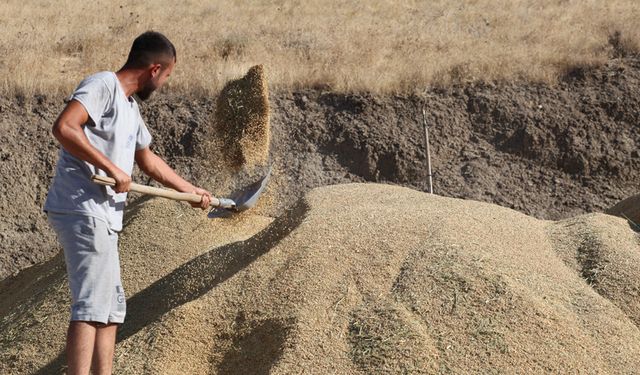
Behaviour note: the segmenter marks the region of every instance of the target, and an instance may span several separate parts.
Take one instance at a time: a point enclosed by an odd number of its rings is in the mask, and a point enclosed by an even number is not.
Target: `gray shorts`
[[[99,219],[85,215],[48,212],[48,221],[55,231],[64,252],[72,300],[71,311],[71,321],[87,321],[103,323],[123,323],[126,312],[126,303],[121,281],[118,248],[118,234],[110,230],[105,222]]]

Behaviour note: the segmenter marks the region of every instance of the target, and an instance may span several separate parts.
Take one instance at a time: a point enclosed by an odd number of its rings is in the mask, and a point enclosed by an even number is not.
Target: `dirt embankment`
[[[336,183],[369,181],[386,182],[426,190],[426,171],[421,110],[425,106],[430,127],[435,191],[438,195],[476,199],[512,208],[539,218],[558,219],[585,212],[600,211],[637,191],[640,135],[636,129],[640,114],[640,60],[635,58],[613,60],[603,68],[570,72],[564,81],[554,87],[526,84],[494,84],[454,87],[444,90],[432,90],[421,96],[380,96],[368,94],[339,94],[318,90],[272,93],[272,156],[274,172],[267,196],[273,204],[262,209],[265,214],[275,216],[311,188]],[[59,248],[40,211],[55,166],[57,145],[50,134],[50,126],[63,106],[60,98],[8,98],[0,98],[0,172],[3,176],[0,195],[0,278],[53,256]],[[210,123],[216,98],[188,98],[159,93],[149,104],[142,104],[144,116],[155,139],[154,148],[183,174],[219,194],[227,193],[237,179],[220,165],[220,147],[207,141],[217,136]],[[256,171],[249,171],[241,178],[246,181]],[[147,181],[138,175],[137,181]]]

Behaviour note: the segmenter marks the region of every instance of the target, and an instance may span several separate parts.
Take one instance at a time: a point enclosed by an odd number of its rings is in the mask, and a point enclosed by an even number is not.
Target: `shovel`
[[[208,217],[211,218],[223,218],[230,217],[233,212],[239,212],[244,211],[252,207],[257,203],[258,199],[264,190],[270,177],[272,169],[270,165],[264,177],[240,190],[237,191],[231,195],[231,200],[237,204],[233,209],[228,209],[224,207],[220,206],[215,207],[209,212]]]
[[[212,197],[210,204],[213,208],[208,217],[229,217],[233,213],[241,212],[251,208],[256,204],[258,199],[265,187],[271,171],[271,167],[265,176],[256,182],[234,195],[235,199]],[[198,203],[202,200],[202,196],[194,193],[184,193],[166,189],[131,183],[129,190],[143,194],[166,198],[178,201],[184,201]],[[96,175],[92,175],[91,179],[93,182],[103,186],[115,186],[115,179],[106,176]]]

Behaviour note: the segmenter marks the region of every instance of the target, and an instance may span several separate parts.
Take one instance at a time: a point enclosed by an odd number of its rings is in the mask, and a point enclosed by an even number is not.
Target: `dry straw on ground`
[[[538,220],[515,211],[490,204],[440,197],[389,185],[353,184],[317,188],[275,221],[248,213],[230,221],[212,220],[182,204],[155,198],[131,208],[121,241],[124,287],[129,296],[127,320],[119,332],[114,373],[194,374],[301,373],[329,374],[413,373],[635,373],[640,366],[640,299],[640,259],[637,236],[623,219],[596,213],[558,222]],[[59,258],[0,284],[0,373],[58,373],[64,342],[68,297],[63,261]]]
[[[401,1],[374,0],[365,2],[336,1],[300,2],[273,1],[231,2],[189,1],[178,4],[168,0],[118,3],[63,0],[56,2],[30,2],[7,0],[0,3],[0,90],[10,94],[22,92],[67,93],[86,75],[95,71],[118,69],[124,61],[133,37],[148,29],[162,31],[175,43],[178,51],[178,64],[169,85],[187,93],[216,93],[230,79],[243,73],[250,66],[263,62],[269,70],[272,89],[325,86],[337,90],[368,90],[378,92],[422,90],[425,86],[463,80],[522,79],[553,82],[559,74],[576,67],[598,64],[611,57],[638,50],[640,5],[636,0],[582,1],[543,0]]]
[[[270,132],[270,114],[267,84],[262,64],[251,68],[244,77],[228,82],[217,98],[213,122],[215,129],[221,138],[219,141],[223,156],[230,167],[237,169],[243,167],[248,168],[266,164],[269,154]]]

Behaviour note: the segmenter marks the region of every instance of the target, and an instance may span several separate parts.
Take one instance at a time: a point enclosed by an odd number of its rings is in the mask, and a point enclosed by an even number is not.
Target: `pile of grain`
[[[617,203],[605,211],[608,214],[618,216],[626,219],[636,230],[640,230],[640,195],[636,194],[626,198]]]
[[[269,155],[270,130],[269,121],[270,112],[268,98],[268,91],[263,65],[258,65],[251,68],[244,77],[228,82],[223,89],[217,99],[213,122],[217,133],[219,135],[224,158],[230,167],[236,169],[243,167],[251,167],[265,164]]]
[[[635,373],[640,366],[640,301],[640,259],[637,236],[623,219],[597,213],[559,222],[543,221],[495,205],[429,195],[404,188],[371,184],[352,184],[317,188],[277,219],[245,214],[230,221],[206,219],[203,214],[171,201],[151,200],[131,209],[122,239],[123,282],[129,297],[127,320],[119,332],[114,373],[202,374],[381,373]],[[63,361],[58,355],[64,346],[67,296],[63,265],[59,258],[40,268],[30,270],[0,284],[0,373],[57,373]]]

